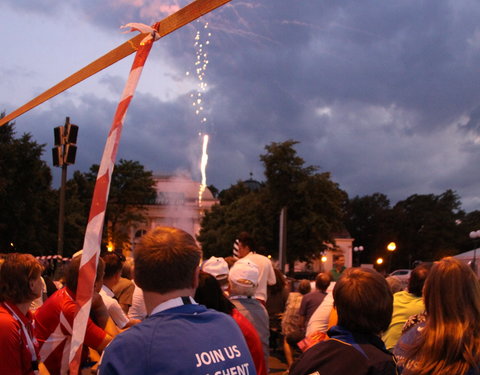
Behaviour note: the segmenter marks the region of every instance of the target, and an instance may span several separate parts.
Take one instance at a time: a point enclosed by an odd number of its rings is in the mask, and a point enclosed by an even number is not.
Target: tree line
[[[430,261],[471,249],[476,246],[469,237],[469,232],[480,229],[480,211],[466,212],[462,210],[460,198],[454,190],[447,190],[441,194],[412,195],[392,206],[387,196],[381,193],[350,198],[331,178],[329,172],[320,172],[316,166],[306,166],[304,160],[295,151],[296,141],[289,140],[284,142],[270,144],[265,147],[266,153],[259,157],[263,163],[266,180],[256,189],[252,189],[244,182],[240,181],[218,194],[220,203],[205,215],[198,238],[206,255],[228,256],[232,254],[233,243],[238,233],[244,230],[251,232],[257,240],[258,251],[267,254],[277,255],[279,244],[279,214],[282,207],[287,207],[287,262],[292,263],[296,260],[308,260],[321,254],[334,240],[335,236],[349,234],[354,240],[353,246],[361,246],[365,249],[359,255],[359,262],[373,264],[378,257],[389,257],[392,269],[410,267],[417,261]],[[390,254],[386,249],[389,242],[396,242],[396,251]]]
[[[220,201],[203,218],[198,239],[206,255],[227,256],[232,254],[233,242],[240,231],[250,231],[257,239],[259,253],[277,255],[279,239],[279,213],[284,206],[287,211],[287,261],[306,260],[319,255],[337,235],[348,232],[354,240],[354,246],[363,246],[365,250],[360,255],[361,263],[373,263],[376,258],[386,255],[386,245],[392,241],[397,242],[397,249],[393,255],[392,266],[397,268],[410,266],[417,260],[432,260],[471,249],[474,245],[467,235],[480,227],[480,211],[466,212],[462,210],[460,198],[454,190],[448,190],[440,194],[413,195],[393,205],[385,194],[378,193],[350,198],[332,178],[329,172],[320,171],[318,167],[307,165],[295,150],[296,140],[265,145],[265,154],[259,155],[264,167],[265,181],[252,186],[241,180],[220,192],[213,186],[209,186]],[[56,254],[57,243],[59,189],[52,189],[52,171],[42,158],[46,145],[39,144],[27,133],[17,137],[12,122],[0,128],[0,252],[20,251],[40,255]],[[106,215],[103,245],[111,243],[118,249],[128,246],[128,228],[145,220],[145,206],[155,202],[156,194],[152,172],[146,170],[138,161],[120,160],[114,170]],[[82,248],[98,166],[93,164],[88,172],[75,171],[72,178],[67,181],[66,190],[64,255],[68,256]]]
[[[49,255],[57,253],[57,242],[59,207],[59,189],[52,188],[52,171],[42,158],[46,145],[37,143],[28,132],[17,138],[13,122],[0,127],[0,252],[26,252],[36,255]],[[102,246],[113,245],[117,250],[128,245],[129,227],[145,220],[145,206],[155,201],[156,197],[155,182],[151,171],[147,171],[138,161],[121,160],[116,164],[112,177],[108,204],[106,212]],[[99,166],[94,163],[87,172],[74,171],[72,178],[67,181],[66,190],[63,256],[70,256],[82,248],[95,183]]]

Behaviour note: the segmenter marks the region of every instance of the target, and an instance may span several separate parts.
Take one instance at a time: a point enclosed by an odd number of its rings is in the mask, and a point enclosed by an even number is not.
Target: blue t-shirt
[[[118,335],[105,350],[99,370],[100,375],[153,375],[157,374],[174,375],[222,375],[227,374],[250,375],[256,375],[256,371],[248,348],[239,327],[230,316],[207,308],[203,305],[187,304],[156,313],[137,325]]]

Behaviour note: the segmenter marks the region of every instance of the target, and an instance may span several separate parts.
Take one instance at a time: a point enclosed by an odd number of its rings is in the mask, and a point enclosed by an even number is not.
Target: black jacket
[[[292,365],[288,375],[397,375],[396,366],[393,354],[386,350],[382,341],[378,336],[370,334],[352,333],[339,326],[334,326],[327,333],[330,338],[315,345],[302,354],[298,361]]]

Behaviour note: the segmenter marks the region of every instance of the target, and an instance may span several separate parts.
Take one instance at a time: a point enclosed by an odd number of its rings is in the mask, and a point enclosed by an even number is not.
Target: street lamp
[[[364,247],[362,246],[355,246],[353,249],[355,255],[356,265],[356,266],[360,266],[361,262],[360,261],[360,255],[362,251],[363,253]]]
[[[387,250],[388,250],[390,254],[389,253],[388,266],[388,274],[391,270],[391,267],[393,254],[397,247],[395,242],[390,242],[387,246]]]
[[[396,243],[394,242],[390,242],[387,246],[387,250],[391,252],[395,251],[396,249]]]
[[[473,241],[474,239],[474,256],[471,266],[476,275],[477,271],[476,260],[476,247],[475,240],[480,238],[480,230],[476,230],[478,231],[474,231],[470,232],[469,236]]]
[[[378,265],[382,265],[383,263],[383,258],[379,257],[378,259],[377,257],[376,264]]]

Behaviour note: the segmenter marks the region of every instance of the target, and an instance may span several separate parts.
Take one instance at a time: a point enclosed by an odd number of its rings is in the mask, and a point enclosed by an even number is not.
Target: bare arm
[[[95,292],[93,295],[92,299],[91,314],[91,318],[100,328],[105,329],[109,316],[108,311],[104,303],[102,298],[99,293]]]

